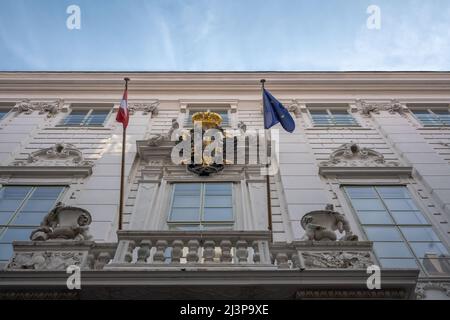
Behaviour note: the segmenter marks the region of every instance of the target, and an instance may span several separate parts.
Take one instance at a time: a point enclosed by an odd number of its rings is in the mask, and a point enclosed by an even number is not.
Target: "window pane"
[[[374,210],[379,211],[384,211],[384,207],[380,200],[374,199],[354,199],[352,202],[355,209],[359,211],[359,210],[364,211]]]
[[[27,195],[31,188],[32,187],[20,186],[6,186],[0,190],[0,199],[24,199]]]
[[[173,206],[173,207],[177,207],[181,208],[186,207],[190,207],[199,208],[200,206],[200,199],[199,197],[191,196],[186,196],[174,195]]]
[[[207,221],[232,221],[233,219],[233,215],[232,208],[205,208],[204,211],[204,220]]]
[[[448,255],[448,252],[441,242],[429,242],[425,243],[421,242],[414,243],[416,242],[410,242],[411,246],[416,256],[422,258],[426,257],[428,255],[435,255],[439,256],[444,255]]]
[[[361,198],[378,198],[378,197],[373,187],[346,187],[345,189],[347,192],[350,198],[354,199]]]
[[[410,197],[408,190],[404,187],[398,187],[395,186],[391,187],[378,187],[376,188],[382,198],[389,199],[389,198],[404,199],[409,199]]]
[[[0,212],[9,212],[13,213],[18,209],[21,204],[23,200],[21,199],[0,199]]]
[[[2,235],[0,238],[0,242],[11,242],[17,240],[17,241],[22,240],[29,240],[30,233],[34,230],[31,228],[7,228],[7,229]]]
[[[32,225],[39,226],[43,220],[44,218],[48,213],[48,211],[42,211],[38,212],[20,212],[15,218],[12,223],[12,224],[17,225]]]
[[[199,215],[200,213],[199,209],[195,208],[172,208],[171,213],[170,221],[199,221],[200,219]]]
[[[431,227],[401,227],[400,229],[408,241],[439,241],[439,239]]]
[[[183,183],[179,184],[175,184],[175,186],[174,191],[176,195],[198,195],[199,197],[201,190],[201,184],[189,183]]]
[[[406,211],[413,210],[419,210],[411,199],[385,199],[384,202],[389,210],[398,210],[398,211],[402,210]]]
[[[0,111],[0,120],[9,112],[6,111]]]
[[[206,194],[209,195],[231,195],[232,191],[232,184],[230,183],[219,183],[221,184],[215,183],[206,183],[205,186]]]
[[[104,122],[109,113],[109,110],[94,110],[94,111],[90,113],[90,114],[86,119],[84,124],[87,125],[103,125]]]
[[[1,212],[0,210],[0,225],[6,225],[8,223],[11,218],[13,214],[13,212]]]
[[[205,199],[205,207],[232,207],[232,201],[231,196],[219,196],[213,195],[215,196],[206,196]]]
[[[63,122],[64,125],[78,125],[82,124],[83,121],[88,112],[87,110],[74,110],[68,115],[66,117]]]
[[[412,255],[405,244],[401,242],[375,242],[374,245],[374,250],[376,254],[379,258],[387,258],[391,257],[402,258],[406,258],[413,257]]]
[[[33,193],[30,198],[33,199],[52,199],[56,200],[57,199],[64,188],[65,187],[55,186],[51,186],[47,187],[36,187],[35,191]]]
[[[395,220],[397,224],[417,224],[419,225],[424,224],[428,224],[428,223],[420,211],[411,211],[407,212],[403,211],[393,211],[391,213]]]
[[[0,261],[6,261],[10,259],[13,253],[13,248],[11,244],[0,243]]]
[[[369,240],[374,241],[401,241],[403,240],[400,233],[397,229],[396,227],[364,227],[364,229],[367,235]]]
[[[54,207],[55,201],[56,200],[28,200],[24,206],[21,210],[21,211],[34,212],[39,212],[43,211],[48,212]]]
[[[413,259],[380,259],[380,261],[382,268],[395,269],[418,269],[418,267],[417,262]]]
[[[358,211],[357,213],[362,224],[393,224],[393,220],[392,219],[386,211]]]
[[[450,259],[442,258],[429,257],[427,258],[421,259],[420,261],[424,268],[429,274],[434,275],[447,276],[450,272]]]

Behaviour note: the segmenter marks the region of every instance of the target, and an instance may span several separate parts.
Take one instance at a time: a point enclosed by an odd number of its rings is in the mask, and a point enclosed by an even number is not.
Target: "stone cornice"
[[[22,166],[0,166],[0,176],[5,177],[24,178],[29,177],[86,177],[92,174],[92,165],[83,165],[81,166],[36,166],[32,167]]]
[[[64,72],[58,73],[44,72],[40,73],[26,72],[2,72],[0,76],[0,92],[31,92],[44,89],[48,92],[68,91],[105,92],[120,92],[123,88],[123,77],[128,76],[132,78],[132,86],[129,90],[135,93],[142,91],[151,92],[164,90],[171,91],[193,90],[206,91],[214,90],[219,91],[236,91],[255,90],[255,94],[259,94],[259,79],[266,78],[271,89],[278,92],[295,90],[296,92],[329,90],[376,91],[380,90],[389,91],[418,91],[416,90],[435,92],[444,91],[450,91],[450,72],[444,72],[139,72],[135,73],[131,72]]]

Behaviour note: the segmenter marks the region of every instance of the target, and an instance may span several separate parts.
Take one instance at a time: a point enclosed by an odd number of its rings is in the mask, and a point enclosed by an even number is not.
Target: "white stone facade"
[[[88,230],[93,237],[82,243],[73,243],[70,252],[77,252],[87,269],[101,269],[106,275],[117,273],[126,274],[124,283],[114,282],[124,297],[140,297],[134,290],[142,277],[150,290],[159,273],[176,279],[189,292],[196,279],[216,285],[225,283],[232,271],[237,285],[249,278],[251,293],[236,293],[235,288],[224,288],[222,297],[316,298],[339,297],[426,299],[450,298],[450,274],[445,272],[438,275],[404,269],[382,269],[382,294],[365,289],[366,266],[380,263],[343,186],[404,186],[447,252],[450,248],[450,126],[424,126],[413,111],[435,107],[448,112],[450,107],[450,73],[417,72],[369,73],[310,73],[294,72],[254,73],[250,72],[200,73],[4,73],[0,74],[0,110],[8,111],[0,121],[0,182],[1,186],[26,185],[60,185],[66,188],[57,201],[87,210],[93,218]],[[183,127],[190,109],[227,110],[231,128],[236,128],[241,120],[249,130],[262,128],[263,120],[259,79],[267,79],[266,87],[288,108],[296,122],[296,131],[290,134],[280,130],[279,171],[270,181],[273,229],[273,244],[267,234],[266,182],[256,166],[228,165],[223,172],[204,178],[192,174],[183,166],[171,164],[167,157],[170,144],[151,145],[146,142],[157,134],[168,134],[174,118]],[[233,182],[233,201],[234,223],[230,231],[172,231],[167,223],[174,182]],[[343,215],[359,241],[325,242],[305,241],[305,232],[300,223],[305,213],[324,209],[328,203]],[[117,235],[122,126],[114,120],[121,97],[125,75],[131,78],[128,95],[131,111],[126,144],[124,231]],[[18,272],[11,261],[3,261],[6,270],[0,272],[0,293],[13,298],[34,283],[28,279],[16,280],[13,275]],[[109,111],[104,124],[99,126],[61,126],[65,118],[77,108]],[[318,126],[313,124],[312,111],[325,109],[347,111],[358,125]],[[47,241],[43,243],[18,243],[14,253],[58,250]],[[193,296],[214,298],[214,290],[205,286],[200,293],[192,289]],[[55,269],[55,290],[67,295],[56,283],[63,283],[64,273]],[[348,267],[341,254],[350,254],[357,262]],[[58,144],[64,144],[69,153],[61,156],[55,149]],[[183,297],[181,292],[170,294],[161,289],[161,297]],[[96,281],[95,276],[86,271],[86,282]],[[192,277],[183,277],[181,269],[191,271]],[[101,297],[102,292],[89,292],[86,296]],[[26,271],[40,274],[35,265]],[[359,149],[346,155],[352,144]],[[359,277],[358,284],[351,283],[352,276]],[[323,283],[329,284],[330,291],[324,290]],[[281,277],[277,283],[272,274]]]

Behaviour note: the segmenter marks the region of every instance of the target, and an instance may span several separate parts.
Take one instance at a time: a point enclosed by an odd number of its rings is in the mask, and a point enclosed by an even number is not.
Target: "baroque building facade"
[[[0,81],[0,299],[36,298],[111,298],[164,299],[168,298],[283,299],[351,298],[366,299],[450,299],[450,73],[416,72],[202,72],[167,72],[105,73],[98,72],[40,73],[2,72]],[[273,162],[279,169],[269,176],[269,193],[262,164],[230,162],[212,173],[203,174],[170,160],[175,142],[170,138],[176,130],[191,127],[194,113],[209,111],[221,116],[221,127],[248,139],[253,131],[263,127],[260,80],[267,79],[266,86],[288,109],[297,123],[294,133],[274,132]],[[125,201],[122,230],[117,231],[122,141],[122,125],[115,120],[125,76],[131,78],[128,96],[130,116],[125,149]],[[81,269],[81,289],[69,289],[67,268],[75,265]],[[234,148],[234,155],[248,154],[255,139]],[[380,283],[373,288],[370,284],[377,272],[372,266],[379,266]],[[268,231],[268,211],[273,231]]]

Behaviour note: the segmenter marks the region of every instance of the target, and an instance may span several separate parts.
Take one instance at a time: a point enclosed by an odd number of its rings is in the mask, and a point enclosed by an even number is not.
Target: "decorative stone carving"
[[[69,252],[59,251],[55,252],[47,251],[42,251],[40,252],[20,252],[15,254],[7,268],[10,269],[14,269],[49,270],[66,270],[67,266],[74,265],[80,266],[82,262],[84,254],[83,252]]]
[[[356,106],[359,111],[365,116],[370,116],[370,113],[374,113],[379,114],[379,110],[383,108],[382,107],[380,104],[374,103],[369,103],[361,99],[357,99],[355,103]]]
[[[39,111],[39,114],[49,113],[46,116],[51,117],[58,113],[59,111],[63,109],[64,102],[61,98],[51,102],[31,102],[30,99],[23,99],[15,105],[13,109],[18,113],[30,114],[34,111]]]
[[[179,124],[176,118],[173,118],[171,127],[167,133],[165,134],[156,134],[150,135],[148,139],[147,140],[147,144],[150,146],[159,146],[165,141],[171,141],[171,137],[174,131],[178,129],[179,129]]]
[[[341,234],[345,232],[344,236],[338,239],[344,241],[357,241],[358,237],[352,233],[349,223],[345,216],[335,211],[332,204],[328,204],[324,210],[312,211],[304,215],[301,220],[301,225],[306,232],[305,237],[301,240],[328,241],[337,241],[336,229]]]
[[[351,252],[333,251],[328,252],[303,252],[302,254],[304,261],[305,267],[309,269],[312,268],[327,268],[350,269],[365,269],[369,266],[373,264],[370,253],[368,252]]]
[[[351,142],[342,145],[338,149],[331,153],[329,160],[321,162],[319,166],[328,167],[397,167],[401,165],[398,162],[392,161],[386,161],[383,155],[377,151],[357,145],[356,143]]]
[[[47,215],[42,222],[40,227],[32,232],[30,238],[33,241],[62,240],[69,240],[82,241],[91,239],[91,237],[87,231],[92,220],[90,213],[86,210],[78,207],[66,206],[60,202],[47,214]]]
[[[385,106],[385,110],[392,114],[397,113],[398,113],[402,115],[408,110],[407,106],[404,106],[406,105],[400,103],[399,101],[395,99],[391,99],[390,103],[389,104]]]
[[[446,297],[450,297],[450,283],[436,282],[429,282],[425,283],[421,282],[423,283],[418,283],[415,290],[416,296],[418,300],[426,299],[426,291],[429,290],[437,290],[442,291],[448,296]]]
[[[81,151],[72,144],[62,143],[58,143],[51,147],[47,148],[41,149],[31,153],[26,161],[17,161],[13,163],[13,165],[20,166],[78,166],[91,166],[94,164],[90,161],[83,160],[83,155]]]
[[[289,112],[293,112],[297,119],[298,118],[301,116],[301,110],[299,102],[297,100],[293,100],[293,103],[288,106],[288,110]]]
[[[154,102],[150,103],[132,103],[128,105],[129,112],[132,116],[136,111],[143,111],[143,114],[146,115],[150,113],[151,113],[153,117],[157,115],[159,111],[158,107],[160,103],[158,99]]]

